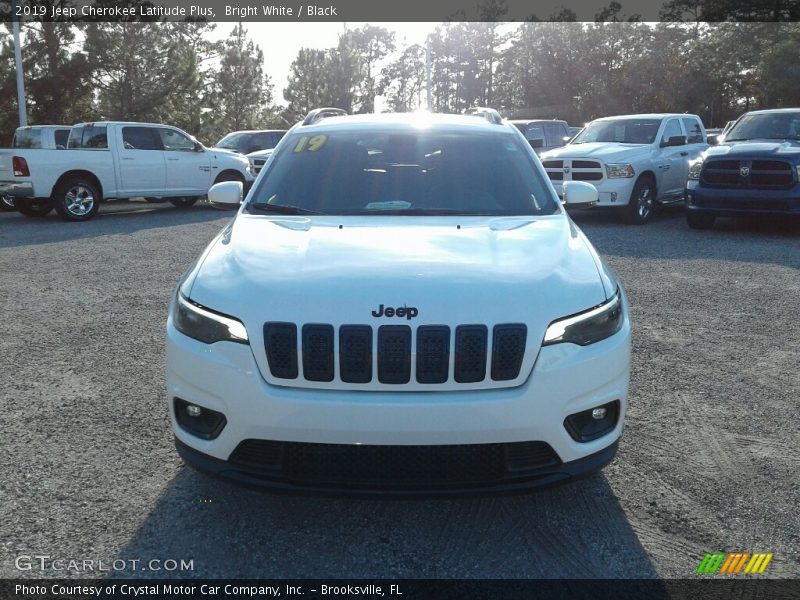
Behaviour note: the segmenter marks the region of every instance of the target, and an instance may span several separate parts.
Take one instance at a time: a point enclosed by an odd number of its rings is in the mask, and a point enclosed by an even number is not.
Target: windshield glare
[[[574,144],[598,142],[610,142],[634,144],[650,144],[654,142],[661,123],[661,119],[626,119],[595,121],[586,126],[570,143]]]
[[[491,133],[419,131],[328,131],[315,128],[313,136],[303,131],[294,134],[283,143],[273,159],[270,169],[253,194],[248,208],[255,212],[264,211],[346,215],[350,214],[369,215],[393,214],[418,215],[544,215],[558,212],[558,204],[535,166],[529,150],[512,131]]]
[[[800,111],[798,112],[789,112],[745,115],[726,135],[726,141],[738,140],[761,139],[800,139]]]

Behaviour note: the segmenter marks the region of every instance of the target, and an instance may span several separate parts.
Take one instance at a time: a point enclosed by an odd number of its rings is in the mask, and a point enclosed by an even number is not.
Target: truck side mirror
[[[598,192],[594,185],[586,182],[576,181],[569,181],[564,183],[564,204],[569,207],[582,208],[590,207],[597,203],[598,197]]]
[[[212,207],[224,210],[229,210],[238,209],[243,197],[243,184],[239,181],[228,181],[218,183],[212,186],[208,192],[208,200]]]
[[[193,151],[196,152],[204,152],[204,148],[200,142],[195,141]]]
[[[529,143],[532,148],[536,149],[544,147],[544,139],[542,138],[535,138],[533,139],[529,139]]]
[[[686,136],[673,136],[664,141],[659,145],[662,147],[670,147],[681,146],[686,144]]]
[[[715,134],[713,134],[707,136],[707,143],[710,145],[715,146],[713,145],[718,145],[720,142],[719,136]]]

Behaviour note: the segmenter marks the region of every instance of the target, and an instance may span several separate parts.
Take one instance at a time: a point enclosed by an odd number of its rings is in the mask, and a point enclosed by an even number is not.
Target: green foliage
[[[740,2],[736,0],[667,0],[660,14],[670,22],[646,25],[615,0],[599,10],[593,23],[575,23],[576,14],[564,8],[542,21],[534,14],[521,23],[500,23],[508,11],[505,0],[486,0],[470,15],[483,21],[466,22],[463,10],[429,33],[427,48],[419,44],[398,47],[393,32],[373,24],[343,31],[335,47],[324,49],[301,48],[292,64],[284,92],[286,107],[274,103],[271,80],[264,73],[264,54],[240,24],[221,42],[208,41],[215,25],[204,22],[156,22],[27,23],[23,55],[30,124],[107,119],[154,121],[176,124],[209,143],[236,129],[287,127],[318,106],[336,106],[351,112],[374,112],[377,95],[392,111],[410,111],[424,104],[427,94],[426,52],[430,50],[432,109],[441,112],[458,112],[475,105],[493,106],[509,117],[564,118],[576,125],[602,115],[644,112],[691,112],[700,115],[709,127],[721,125],[748,109],[800,105],[800,23],[705,23],[709,20],[799,18],[798,0]],[[7,28],[0,30],[0,143],[7,143],[17,123],[16,91],[13,44]],[[74,0],[27,0],[42,5],[67,5]]]

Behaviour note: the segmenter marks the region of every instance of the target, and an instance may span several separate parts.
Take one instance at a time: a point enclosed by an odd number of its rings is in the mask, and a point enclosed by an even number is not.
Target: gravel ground
[[[194,571],[177,574],[201,577],[690,577],[706,550],[775,552],[768,576],[800,577],[800,437],[798,425],[800,319],[795,318],[800,291],[800,224],[719,222],[712,232],[689,231],[680,211],[667,211],[646,227],[622,226],[607,214],[585,211],[574,218],[625,282],[632,306],[634,338],[631,408],[617,458],[603,473],[571,484],[524,496],[450,500],[383,500],[298,498],[253,492],[211,480],[183,466],[174,449],[163,396],[164,351],[163,328],[170,295],[181,274],[230,216],[201,205],[185,211],[168,206],[125,203],[104,207],[94,221],[79,224],[0,213],[0,301],[2,321],[0,383],[0,577],[76,575],[52,570],[18,573],[15,557],[38,554],[64,559],[122,560],[193,559]],[[162,576],[168,573],[134,569],[121,574]]]

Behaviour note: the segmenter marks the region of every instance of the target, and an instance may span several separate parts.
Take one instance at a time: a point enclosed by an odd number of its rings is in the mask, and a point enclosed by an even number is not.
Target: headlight
[[[635,170],[631,164],[607,164],[606,167],[608,178],[632,178],[635,174]]]
[[[561,343],[572,343],[585,346],[607,338],[621,330],[624,321],[621,295],[619,287],[612,299],[588,311],[569,317],[555,321],[548,326],[544,338],[543,345],[551,345]]]
[[[688,180],[699,180],[703,164],[703,159],[699,159],[690,164],[688,172]]]
[[[239,343],[248,344],[249,340],[246,330],[242,322],[234,318],[216,313],[195,304],[188,300],[179,292],[175,300],[173,312],[173,323],[179,331],[190,337],[209,344],[221,341],[230,341]]]

